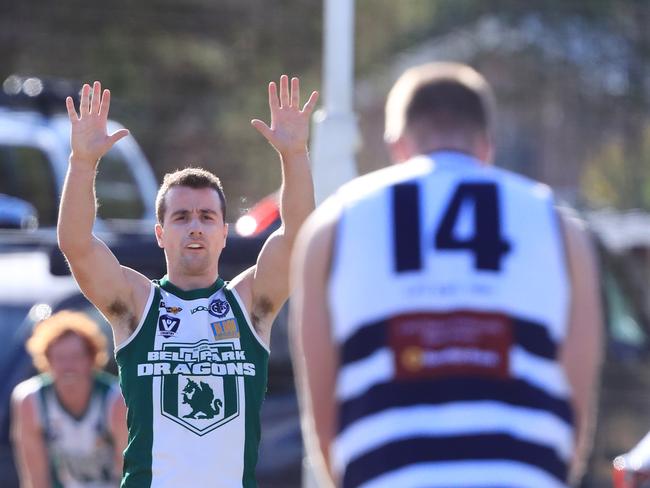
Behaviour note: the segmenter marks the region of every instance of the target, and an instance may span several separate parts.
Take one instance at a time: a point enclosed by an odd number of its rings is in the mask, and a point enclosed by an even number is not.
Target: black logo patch
[[[158,324],[159,334],[166,338],[170,337],[176,334],[177,331],[180,324],[180,319],[176,317],[172,317],[168,315],[163,315],[159,317]]]
[[[230,310],[230,306],[228,302],[220,299],[216,299],[211,302],[208,310],[211,315],[221,318],[227,315]]]
[[[168,313],[177,314],[181,312],[183,310],[182,307],[170,306],[166,306],[165,302],[161,300],[159,308],[164,308]]]

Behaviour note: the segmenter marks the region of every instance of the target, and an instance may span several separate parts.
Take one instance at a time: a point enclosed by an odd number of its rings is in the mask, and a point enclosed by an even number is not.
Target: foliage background
[[[314,0],[114,0],[110,2],[26,0],[0,2],[0,78],[15,74],[62,77],[79,81],[102,80],[114,93],[113,117],[125,123],[141,143],[159,178],[167,171],[192,163],[204,165],[222,177],[232,207],[243,209],[276,188],[281,180],[275,154],[249,124],[251,117],[268,118],[265,84],[283,73],[301,75],[305,92],[321,86],[322,2]],[[498,19],[500,27],[517,26],[520,32],[529,32],[530,18],[544,27],[537,34],[543,38],[516,50],[509,39],[479,49],[466,60],[486,72],[505,108],[498,135],[500,163],[552,184],[576,204],[650,209],[650,149],[647,139],[649,24],[650,8],[647,2],[636,0],[544,0],[522,2],[517,0],[408,0],[356,0],[356,77],[374,86],[360,104],[359,115],[363,138],[359,164],[362,172],[387,163],[387,157],[381,146],[381,104],[390,83],[378,81],[395,59],[422,43],[460,32],[485,18]],[[618,90],[594,89],[588,79],[623,77]],[[603,60],[613,45],[622,56],[613,75]],[[582,61],[558,55],[584,43]]]

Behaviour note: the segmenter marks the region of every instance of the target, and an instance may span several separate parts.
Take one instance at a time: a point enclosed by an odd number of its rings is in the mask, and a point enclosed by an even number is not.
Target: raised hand
[[[291,79],[291,89],[289,89],[289,78],[283,74],[280,79],[280,89],[279,98],[276,82],[270,82],[268,87],[269,103],[271,115],[271,126],[256,118],[250,122],[269,142],[280,154],[286,156],[298,153],[305,153],[309,135],[309,126],[310,118],[318,98],[318,92],[313,91],[301,110],[300,105],[300,86],[299,79],[295,77]]]
[[[87,84],[83,85],[78,115],[75,109],[74,103],[71,97],[66,98],[66,106],[71,124],[71,162],[90,165],[94,168],[100,158],[118,141],[129,134],[128,129],[121,129],[110,135],[107,134],[107,121],[110,104],[110,92],[107,88],[101,93],[101,82],[95,81],[92,88],[92,98],[91,94],[91,87]]]

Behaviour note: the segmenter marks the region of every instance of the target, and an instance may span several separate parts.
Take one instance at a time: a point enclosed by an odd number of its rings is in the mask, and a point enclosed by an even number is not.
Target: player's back
[[[569,402],[570,391],[557,356],[566,332],[569,289],[562,238],[550,190],[545,186],[497,169],[483,167],[467,155],[442,151],[429,158],[422,157],[359,180],[341,191],[344,204],[334,243],[329,295],[334,337],[341,351],[337,387],[339,427],[332,457],[334,469],[342,474],[343,486],[564,486],[573,447],[573,417]]]

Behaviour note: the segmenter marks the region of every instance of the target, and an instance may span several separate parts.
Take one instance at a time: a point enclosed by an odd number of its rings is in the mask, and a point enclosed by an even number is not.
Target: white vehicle
[[[51,89],[40,79],[11,76],[3,84],[3,90],[0,94],[0,198],[0,228],[51,229],[55,227],[59,200],[66,172],[70,150],[70,125],[65,108],[65,95],[77,96],[74,90],[62,90],[60,82]],[[129,220],[153,222],[155,215],[154,205],[157,183],[152,170],[136,141],[131,135],[122,140],[103,158],[97,178],[97,197],[102,204],[98,211],[97,230],[103,230],[110,226],[107,222]],[[111,132],[123,127],[118,122],[109,121],[108,127]]]
[[[65,107],[65,96],[77,97],[78,88],[71,88],[69,83],[56,82],[52,85],[40,79],[11,76],[4,82],[0,91],[0,396],[0,487],[17,488],[18,482],[13,462],[8,430],[9,396],[14,385],[34,372],[24,346],[32,324],[49,315],[53,307],[71,297],[83,298],[57,249],[55,233],[58,207],[70,154],[70,124]],[[95,229],[107,243],[117,239],[117,230],[146,228],[151,235],[155,216],[154,202],[158,186],[153,171],[136,141],[131,135],[120,141],[102,160],[97,178],[97,196],[100,203]],[[108,129],[114,131],[122,127],[119,123],[109,120]],[[107,324],[101,322],[110,340],[110,330]],[[58,262],[59,272],[53,273],[53,262]],[[129,240],[136,247],[140,239]],[[150,255],[151,251],[140,251],[140,255]]]

